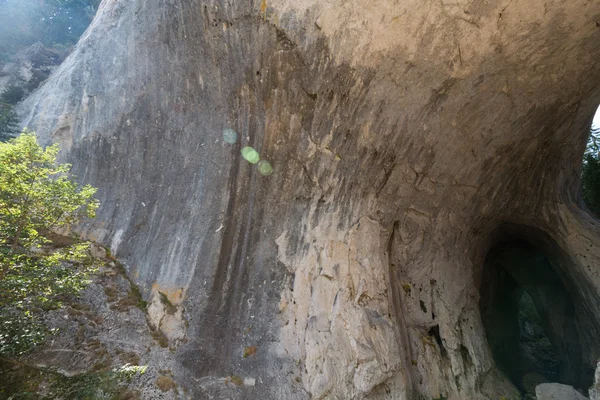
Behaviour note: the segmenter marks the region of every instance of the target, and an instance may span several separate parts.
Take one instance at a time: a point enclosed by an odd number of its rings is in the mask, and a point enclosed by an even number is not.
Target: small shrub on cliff
[[[48,237],[56,237],[55,230],[67,228],[85,218],[93,218],[98,204],[93,197],[96,189],[88,185],[80,188],[68,175],[71,165],[55,163],[59,148],[55,145],[44,149],[37,144],[35,134],[25,131],[20,136],[0,145],[0,383],[0,398],[39,398],[37,391],[41,384],[45,394],[44,398],[77,399],[118,398],[127,389],[119,384],[144,371],[146,367],[124,365],[122,368],[97,370],[73,376],[65,376],[55,369],[30,365],[20,357],[44,340],[48,333],[41,317],[45,311],[62,307],[62,302],[79,293],[89,282],[90,273],[95,269],[89,242],[68,241],[71,245],[54,245]]]
[[[0,145],[0,356],[19,356],[44,339],[46,332],[38,317],[43,311],[61,306],[61,301],[67,297],[76,294],[86,286],[93,263],[89,250],[89,243],[78,243],[58,249],[52,247],[52,242],[47,238],[58,229],[63,229],[87,217],[94,217],[98,202],[92,198],[96,190],[90,186],[80,187],[67,175],[71,167],[67,164],[56,164],[57,145],[44,149],[37,144],[35,134],[26,131],[18,137]]]
[[[20,136],[5,143],[0,143],[0,251],[5,255],[29,254],[31,250],[49,242],[42,234],[43,231],[50,231],[68,227],[84,218],[94,218],[99,203],[92,198],[97,190],[89,185],[79,188],[76,182],[68,176],[71,166],[67,164],[57,164],[56,159],[59,149],[58,145],[49,146],[45,149],[38,145],[34,133],[24,131]],[[6,271],[6,266],[2,271],[1,279]]]
[[[583,198],[587,206],[595,215],[600,216],[600,161],[597,156],[588,153],[584,155],[584,160],[582,170],[582,190]]]
[[[122,399],[140,399],[135,393],[120,384],[130,382],[135,376],[146,373],[147,366],[125,366],[104,371],[86,373],[69,376],[64,375],[52,368],[28,365],[16,362],[0,363],[0,377],[2,384],[0,388],[0,398],[17,399],[79,399],[84,400],[109,399],[113,400]],[[43,385],[45,395],[41,396],[37,392],[38,385]]]

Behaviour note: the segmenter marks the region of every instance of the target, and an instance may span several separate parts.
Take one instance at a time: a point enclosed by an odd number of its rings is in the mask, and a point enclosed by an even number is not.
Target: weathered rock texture
[[[589,393],[590,400],[600,400],[600,362],[599,362],[596,367],[595,373],[594,376],[594,383],[592,387],[590,388]]]
[[[572,300],[583,382],[564,382],[577,386],[590,383],[600,346],[599,262],[600,228],[578,199],[578,174],[592,115],[600,100],[600,2],[584,0],[429,1],[403,0],[213,0],[105,0],[79,45],[43,87],[21,106],[25,124],[38,132],[43,143],[60,142],[80,181],[97,185],[102,206],[96,221],[83,227],[81,232],[111,247],[155,306],[155,317],[177,348],[174,374],[194,398],[260,398],[481,399],[517,396],[515,387],[496,369],[480,317],[479,302],[487,251],[510,232],[544,251]],[[240,157],[240,147],[251,144],[275,167],[267,178]],[[234,146],[222,141],[222,129],[234,128],[242,136]],[[154,299],[167,297],[162,310]],[[236,375],[238,386],[223,378]],[[242,357],[254,345],[257,353]]]
[[[90,277],[92,282],[76,297],[63,297],[61,308],[48,311],[41,316],[43,324],[53,332],[44,343],[25,355],[18,362],[3,358],[0,367],[0,398],[7,399],[23,397],[51,399],[72,399],[93,398],[167,400],[185,398],[173,376],[175,362],[167,337],[160,332],[157,325],[151,319],[139,292],[127,277],[123,268],[100,246],[92,245],[91,252],[96,270]],[[128,379],[122,377],[109,379],[109,371],[128,366],[142,366],[146,367],[143,373],[136,373]],[[69,238],[51,234],[53,244],[59,247],[74,244]],[[49,246],[45,247],[49,250],[57,250]],[[104,397],[98,397],[103,390]],[[105,389],[111,390],[109,395]]]
[[[127,365],[143,365],[147,367],[143,374],[137,374],[131,382],[124,381],[115,381],[113,385],[122,385],[121,398],[157,400],[177,399],[179,392],[177,383],[171,378],[174,362],[166,339],[158,331],[145,314],[139,293],[123,275],[121,269],[111,262],[101,267],[99,273],[93,275],[93,283],[83,291],[79,299],[69,301],[62,309],[49,312],[44,317],[46,326],[57,331],[46,343],[28,356],[27,361],[31,365],[55,368],[60,372],[68,376],[89,373],[102,372]],[[160,379],[172,381],[172,386],[168,389],[157,384]]]
[[[586,400],[587,398],[582,395],[573,388],[573,387],[556,383],[546,383],[540,385],[536,387],[537,400]]]

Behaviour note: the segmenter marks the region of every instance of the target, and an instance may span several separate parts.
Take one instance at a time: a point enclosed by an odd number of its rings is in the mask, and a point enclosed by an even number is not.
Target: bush
[[[23,354],[42,341],[46,333],[38,318],[42,311],[60,307],[65,296],[75,295],[89,283],[88,277],[93,268],[88,241],[59,249],[52,249],[50,240],[45,237],[56,229],[67,228],[87,217],[94,217],[98,203],[92,198],[96,190],[90,186],[80,187],[67,175],[71,166],[67,164],[56,164],[57,145],[43,149],[37,144],[35,134],[25,131],[20,136],[0,145],[0,348],[0,355],[15,356]]]
[[[600,216],[600,161],[597,156],[590,153],[585,153],[582,169],[582,192],[583,198],[587,206],[595,215]]]
[[[21,101],[25,95],[24,89],[18,86],[9,86],[0,96],[0,100],[5,103],[12,105],[14,105]]]
[[[64,302],[76,295],[90,283],[90,276],[95,270],[95,261],[91,255],[90,243],[73,239],[70,246],[54,246],[49,238],[54,230],[67,228],[85,218],[93,218],[99,203],[93,197],[97,189],[87,185],[80,188],[69,175],[70,165],[55,163],[59,148],[55,145],[44,148],[37,144],[35,133],[24,131],[20,136],[0,145],[0,398],[19,399],[41,398],[39,390],[44,391],[44,399],[78,399],[131,398],[131,394],[120,384],[145,371],[146,367],[125,365],[120,368],[96,370],[73,376],[66,376],[57,369],[28,364],[22,356],[44,341],[49,332],[42,322],[41,315],[48,310],[60,308]]]

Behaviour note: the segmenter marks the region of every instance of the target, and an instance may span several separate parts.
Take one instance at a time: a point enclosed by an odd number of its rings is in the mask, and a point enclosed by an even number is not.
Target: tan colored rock
[[[287,306],[284,313],[283,343],[288,352],[304,359],[306,371],[303,381],[307,390],[316,398],[327,398],[331,396],[363,397],[373,391],[375,387],[391,379],[398,383],[395,387],[397,398],[407,398],[409,377],[402,368],[407,360],[400,345],[402,338],[394,326],[395,322],[391,317],[393,311],[388,296],[387,261],[381,257],[381,248],[386,246],[377,239],[381,234],[377,222],[364,217],[344,236],[335,240],[336,235],[318,228],[309,234],[319,244],[319,238],[329,238],[324,247],[310,246],[308,257],[290,258],[280,251],[279,258],[294,275],[294,284],[284,295]],[[282,236],[278,242],[282,250],[285,245]],[[337,343],[333,348],[329,343]]]
[[[152,289],[151,300],[148,305],[147,309],[149,322],[157,329],[168,339],[170,343],[175,344],[185,338],[186,328],[186,321],[183,315],[184,310],[179,304],[175,303],[179,299],[177,296],[180,291],[171,291],[171,296],[168,295],[169,291],[159,287],[158,285],[153,285]]]

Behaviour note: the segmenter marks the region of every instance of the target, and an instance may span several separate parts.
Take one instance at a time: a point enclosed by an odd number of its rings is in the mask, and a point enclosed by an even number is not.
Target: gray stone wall
[[[218,396],[226,388],[225,376],[248,378],[229,398],[483,399],[515,396],[515,387],[496,370],[479,316],[479,291],[484,258],[502,223],[520,223],[546,233],[530,240],[561,259],[557,267],[586,324],[580,342],[590,369],[600,354],[596,339],[600,320],[598,226],[578,200],[578,174],[591,118],[600,100],[599,28],[600,4],[582,0],[439,3],[430,1],[307,0],[241,1],[105,0],[90,28],[75,49],[44,86],[20,106],[24,124],[37,131],[42,143],[59,142],[80,181],[96,185],[102,206],[95,221],[81,227],[81,233],[110,247],[151,303],[164,294],[177,311],[165,320],[165,309],[150,310],[176,348],[174,375],[194,399]],[[268,177],[240,156],[242,146],[253,146],[275,169]],[[223,141],[223,129],[233,129],[240,135],[235,145]],[[256,354],[243,358],[244,348],[256,346]]]

